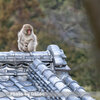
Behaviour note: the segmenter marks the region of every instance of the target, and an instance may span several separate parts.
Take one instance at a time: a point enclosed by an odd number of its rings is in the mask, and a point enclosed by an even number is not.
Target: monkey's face
[[[31,35],[32,33],[32,26],[28,24],[26,24],[23,26],[24,32],[24,34],[27,35]]]

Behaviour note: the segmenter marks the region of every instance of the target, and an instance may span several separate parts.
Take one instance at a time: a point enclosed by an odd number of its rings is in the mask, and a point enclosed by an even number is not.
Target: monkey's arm
[[[33,40],[36,46],[38,45],[37,38],[36,34],[35,36],[34,34],[34,40]]]
[[[17,43],[18,41],[18,46],[19,50],[23,52],[24,50],[24,44],[22,40],[22,33],[21,35],[19,31],[18,35],[18,39]]]
[[[34,35],[35,39],[34,37],[34,44],[33,42],[34,50],[32,51],[36,51],[36,48],[38,44],[37,37],[38,36]]]
[[[18,36],[18,41],[17,42],[21,44],[22,46],[23,44],[22,38],[23,36],[19,31]]]
[[[36,45],[33,40],[31,40],[28,45],[28,50],[29,52],[36,51]]]
[[[29,52],[36,51],[36,48],[38,44],[37,41],[37,37],[34,35],[33,39],[31,39],[28,45],[28,50]]]

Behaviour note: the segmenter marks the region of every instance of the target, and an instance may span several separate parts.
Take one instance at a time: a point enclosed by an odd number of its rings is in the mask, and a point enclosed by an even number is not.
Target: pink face
[[[32,27],[29,25],[24,25],[24,33],[27,35],[31,35],[32,33]]]
[[[27,34],[30,35],[32,30],[31,29],[27,29]]]

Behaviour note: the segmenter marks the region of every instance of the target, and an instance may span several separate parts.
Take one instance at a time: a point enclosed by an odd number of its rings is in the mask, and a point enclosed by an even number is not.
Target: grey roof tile
[[[1,84],[0,83],[0,88],[2,89],[6,88]]]
[[[66,84],[67,85],[68,85],[74,80],[69,76],[68,76],[63,79]]]
[[[38,66],[38,68],[42,74],[45,70],[49,69],[44,65],[42,64]]]
[[[5,81],[9,80],[9,76],[0,76],[0,81]]]
[[[47,83],[45,84],[50,84],[50,81],[48,80],[44,77],[43,80]]]
[[[24,96],[25,97],[18,97],[16,98],[15,96],[15,100],[31,100],[29,98]]]
[[[15,86],[10,86],[12,87],[6,87],[6,89],[10,92],[15,92],[19,90],[20,89]]]
[[[61,92],[64,93],[71,93],[71,92],[70,88],[66,88],[68,87],[64,88],[63,88]]]
[[[80,97],[84,95],[84,94],[88,94],[87,93],[83,88],[77,88],[75,91],[75,93],[79,95]]]
[[[38,75],[42,78],[44,78],[44,77],[41,73],[40,71],[36,71]]]
[[[48,46],[47,51],[35,52],[28,53],[16,52],[5,52],[1,53],[0,51],[0,62],[5,63],[9,63],[13,64],[13,66],[11,65],[6,64],[6,65],[2,67],[2,69],[6,66],[8,69],[9,71],[9,68],[15,70],[13,69],[18,70],[13,67],[15,67],[13,63],[13,61],[17,60],[16,61],[16,64],[20,64],[15,66],[19,67],[18,66],[25,70],[27,74],[23,74],[23,75],[20,73],[21,76],[13,74],[14,75],[8,76],[0,76],[0,93],[1,91],[4,95],[3,94],[0,98],[0,100],[94,100],[93,98],[89,96],[85,90],[80,86],[79,86],[77,82],[71,78],[71,77],[68,73],[68,69],[67,72],[66,76],[63,80],[57,77],[57,76],[52,70],[51,72],[50,66],[56,67],[60,66],[59,69],[59,71],[63,69],[64,71],[64,68],[61,69],[60,67],[65,67],[67,63],[66,63],[65,59],[66,57],[63,52],[59,47],[55,45],[50,45],[52,46]],[[54,94],[52,96],[48,95],[47,97],[36,97],[28,95],[26,96],[25,94],[22,96],[17,97],[11,96],[6,95],[6,93],[13,92],[19,91],[23,93],[28,92],[26,93],[33,92],[41,92],[54,93],[54,92],[58,93],[55,97]],[[60,95],[62,94],[65,96],[57,96]],[[25,63],[20,65],[21,61],[23,63]],[[48,69],[48,65],[49,63],[49,67]],[[0,75],[2,75],[1,73]],[[23,73],[23,70],[22,71]]]
[[[61,51],[60,51],[58,46],[56,45],[49,45],[47,48],[47,50],[50,50],[50,53],[51,51],[53,55],[60,55],[61,53]]]
[[[48,100],[44,97],[38,97],[34,100]]]
[[[49,86],[54,90],[58,89],[52,85],[54,84],[50,83],[49,82]]]
[[[76,83],[78,82],[73,82],[69,84],[69,86],[74,92],[77,88],[81,87]]]
[[[17,87],[22,88],[23,88],[23,85],[20,84],[20,82],[17,82],[15,83]]]
[[[94,99],[88,95],[84,95],[82,98],[82,100],[96,100]]]
[[[49,78],[49,80],[54,86],[57,82],[61,82],[61,80],[55,76],[53,76]]]
[[[16,80],[16,76],[15,79],[12,75],[10,78],[10,80],[14,82],[15,83],[20,81]]]
[[[61,100],[66,100],[66,98],[65,97],[61,97]]]
[[[13,86],[15,84],[11,81],[6,81],[5,83],[5,81],[1,83],[2,85],[7,86]]]
[[[41,60],[35,59],[35,61],[33,63],[34,67],[36,68],[40,65],[44,63],[40,61]]]
[[[33,84],[29,81],[23,81],[25,82],[20,82],[21,85],[26,86],[31,86]]]
[[[44,76],[48,79],[52,76],[54,76],[54,73],[49,70],[45,70],[43,73]]]
[[[57,82],[55,85],[56,89],[57,87],[59,91],[63,91],[61,90],[63,89],[67,86],[65,84],[61,82]]]
[[[22,76],[24,77],[20,76],[18,76],[15,78],[19,81],[26,81],[27,80],[27,76]]]
[[[0,92],[0,97],[5,97],[6,96],[4,92]]]
[[[58,78],[54,74],[52,74],[51,70],[47,68],[43,73],[43,74],[48,79],[48,76],[49,76],[49,81],[60,91],[68,93],[69,92],[71,93],[71,90]],[[67,79],[64,80],[68,83],[67,85],[69,85],[69,87],[71,87],[72,89],[75,90],[76,88],[78,88],[78,85],[77,84],[75,85],[76,81],[73,80],[73,81],[71,77],[67,77]],[[46,67],[45,65],[43,65],[43,63],[41,64],[41,61],[38,60],[36,60],[38,62],[38,66],[37,67],[39,69],[38,67],[42,65],[44,70]],[[47,72],[50,72],[50,75],[47,74]],[[72,83],[74,83],[74,85]],[[77,98],[77,95],[76,98]],[[46,72],[46,71],[48,71]],[[44,74],[44,73],[46,73]],[[75,96],[74,97],[75,98]],[[34,64],[35,65],[35,64]],[[48,69],[48,70],[47,69]]]
[[[23,87],[24,89],[30,92],[35,91],[37,91],[37,88],[34,86],[26,86],[28,87]]]
[[[66,100],[79,100],[81,99],[73,95],[71,95],[67,97]]]
[[[12,100],[6,97],[2,97],[4,98],[0,98],[0,100]]]

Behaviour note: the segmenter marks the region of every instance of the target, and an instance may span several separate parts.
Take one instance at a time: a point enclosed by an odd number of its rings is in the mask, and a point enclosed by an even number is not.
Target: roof
[[[1,65],[0,70],[0,100],[94,100],[76,81],[72,79],[68,72],[70,69],[68,66],[66,60],[65,62],[66,57],[63,52],[58,46],[54,45],[50,45],[49,47],[48,45],[47,51],[38,51],[29,53],[19,52],[12,52],[14,51],[8,52],[0,52],[0,61]],[[56,74],[56,72],[60,73],[60,75]]]

